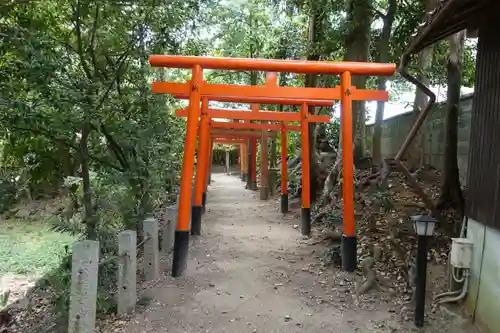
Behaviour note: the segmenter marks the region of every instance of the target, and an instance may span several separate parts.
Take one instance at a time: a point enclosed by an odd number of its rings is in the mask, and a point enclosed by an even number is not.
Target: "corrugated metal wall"
[[[473,103],[471,123],[470,145],[467,204],[466,209],[468,216],[486,225],[500,229],[500,39],[499,35],[500,27],[500,17],[498,10],[494,10],[487,23],[480,29],[476,69],[476,78],[475,97]]]

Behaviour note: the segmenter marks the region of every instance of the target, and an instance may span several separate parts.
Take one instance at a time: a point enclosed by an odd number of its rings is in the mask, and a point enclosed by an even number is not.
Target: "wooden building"
[[[468,292],[465,302],[465,307],[475,323],[484,333],[493,333],[500,332],[500,157],[500,0],[439,0],[436,9],[427,15],[426,20],[419,28],[404,57],[416,54],[426,47],[462,30],[467,30],[467,37],[478,37],[478,46],[476,62],[476,82],[472,110],[467,185],[468,189],[466,207],[467,237],[473,241],[473,259]]]

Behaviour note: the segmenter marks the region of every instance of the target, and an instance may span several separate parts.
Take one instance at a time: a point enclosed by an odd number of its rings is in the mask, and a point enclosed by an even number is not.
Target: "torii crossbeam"
[[[207,164],[211,148],[210,135],[210,118],[218,112],[224,118],[246,120],[248,125],[251,120],[300,122],[302,158],[302,193],[308,193],[302,197],[302,213],[301,232],[307,236],[310,232],[309,142],[308,123],[314,120],[314,116],[308,113],[308,105],[332,105],[334,100],[341,100],[342,151],[344,215],[344,227],[342,247],[343,269],[353,272],[357,266],[356,245],[356,229],[354,217],[353,148],[352,117],[351,110],[352,100],[378,100],[385,101],[389,98],[387,92],[357,89],[351,85],[351,75],[376,76],[392,76],[396,68],[395,64],[379,64],[348,62],[304,61],[176,56],[152,55],[150,59],[151,66],[174,68],[187,68],[192,70],[191,80],[185,83],[163,82],[153,82],[153,91],[159,93],[168,93],[178,98],[189,99],[189,105],[186,113],[187,119],[183,166],[181,176],[181,187],[172,272],[173,276],[180,276],[186,267],[190,228],[190,210],[192,178],[194,171],[194,161],[198,131],[198,119],[200,117],[197,173],[200,177],[200,182],[196,181],[195,194],[195,204],[202,201],[199,189],[206,188]],[[206,83],[203,79],[203,69],[276,72],[287,72],[307,74],[324,74],[341,75],[341,86],[334,88],[314,88],[282,87],[276,86],[276,80],[263,86],[220,85]],[[217,101],[229,101],[247,103],[286,104],[300,105],[301,111],[295,114],[254,112],[232,113],[209,111],[208,100]],[[286,163],[286,151],[282,163]],[[195,230],[194,234],[199,234],[199,230]]]

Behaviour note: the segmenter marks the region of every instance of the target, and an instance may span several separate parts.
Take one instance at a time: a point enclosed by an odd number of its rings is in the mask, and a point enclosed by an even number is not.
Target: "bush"
[[[3,213],[9,209],[13,203],[15,199],[16,195],[16,190],[15,183],[7,178],[3,178],[5,179],[0,179],[0,214]]]

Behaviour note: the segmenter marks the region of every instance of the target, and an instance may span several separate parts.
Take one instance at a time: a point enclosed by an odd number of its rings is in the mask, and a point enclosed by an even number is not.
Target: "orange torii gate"
[[[218,122],[212,120],[210,123],[210,127],[212,128],[239,129],[257,129],[278,130],[281,132],[281,136],[283,139],[283,132],[286,136],[286,131],[300,131],[300,126],[294,125],[290,125],[283,123],[273,124],[267,123],[263,124],[253,123],[227,122]],[[240,159],[241,157],[240,165],[242,180],[246,181],[247,164],[246,147],[246,143],[242,143],[240,146]],[[289,209],[283,207],[288,207],[288,203],[285,205],[283,205],[284,199],[284,195],[286,195],[286,191],[282,191],[281,202],[282,200],[281,209],[282,213],[286,213]],[[187,116],[187,110],[178,110],[178,115],[185,112]],[[284,173],[286,173],[286,164]],[[283,127],[285,127],[285,131],[283,131]],[[283,167],[281,172],[283,175]],[[285,139],[284,139],[286,144],[286,137]],[[237,111],[242,111],[238,109]]]
[[[187,125],[181,181],[181,187],[172,272],[173,276],[180,276],[186,267],[190,227],[190,200],[198,124],[198,117],[201,116],[199,137],[197,174],[202,178],[208,172],[202,172],[206,166],[210,145],[210,120],[207,100],[218,101],[229,101],[246,103],[288,104],[301,106],[300,116],[293,115],[293,120],[288,120],[290,116],[285,113],[275,113],[271,115],[264,115],[268,121],[301,121],[302,173],[302,214],[301,231],[306,235],[310,234],[309,159],[308,123],[311,116],[308,112],[308,105],[332,105],[334,100],[341,100],[341,110],[343,175],[344,227],[342,246],[343,268],[348,271],[354,271],[357,265],[356,246],[356,229],[354,217],[354,207],[352,121],[352,100],[388,100],[388,95],[386,91],[363,90],[357,89],[351,85],[351,75],[378,76],[392,76],[396,68],[395,64],[378,64],[347,62],[248,59],[154,55],[149,58],[151,66],[174,68],[185,68],[193,70],[191,80],[185,83],[165,82],[153,82],[153,92],[171,94],[178,98],[189,99],[189,107],[187,113]],[[307,74],[332,74],[341,76],[341,86],[333,88],[313,88],[281,87],[270,84],[262,86],[209,84],[203,81],[203,69],[234,70],[241,71],[289,72]],[[244,115],[238,115],[249,121],[258,119]],[[207,179],[202,179],[199,186],[203,187]],[[195,201],[199,202],[196,194],[200,192],[195,190]],[[250,112],[256,115],[261,112]]]
[[[272,104],[301,105],[305,103],[310,106],[332,106],[335,100],[327,99],[314,99],[286,98],[261,96],[257,97],[253,96],[241,95],[236,98],[230,96],[220,95],[210,95],[210,101],[229,102],[252,103],[252,112],[258,112],[258,105],[253,103]],[[166,82],[157,82],[153,88],[154,91],[160,92],[165,89],[177,98],[184,99],[188,99],[189,95],[187,91],[186,86],[180,83]],[[247,167],[251,169],[248,173],[248,184],[251,189],[256,189],[256,156],[255,151],[256,143],[256,139],[250,139],[249,151]],[[372,90],[358,90],[357,92],[353,86],[353,100],[379,100],[388,94],[382,95],[380,91]],[[268,72],[266,76],[266,83],[264,87],[277,87],[277,77],[275,72]],[[312,92],[324,97],[325,89],[315,89]],[[228,86],[226,85],[210,85],[222,91]],[[183,110],[177,110],[179,116]],[[331,94],[338,94],[337,89]],[[219,109],[218,111],[227,111],[227,109]],[[244,123],[250,124],[247,118]],[[285,89],[289,95],[291,90]],[[235,86],[240,89],[243,86]],[[284,206],[288,207],[288,203]],[[310,90],[312,88],[305,88]]]
[[[239,145],[244,143],[244,140],[240,139],[228,139],[220,138],[216,138],[212,140],[214,144],[224,144],[235,145]]]
[[[243,139],[255,141],[260,140],[262,141],[265,135],[266,139],[269,137],[273,138],[277,136],[277,131],[270,128],[263,127],[259,128],[252,126],[252,128],[243,130],[243,127],[234,126],[230,127],[226,126],[219,126],[217,125],[234,124],[247,125],[249,124],[217,122],[211,121],[210,124],[211,132],[211,136],[221,138]],[[246,147],[246,142],[243,141],[239,146],[240,148],[239,152],[241,156],[240,166],[242,178],[244,181],[244,167],[246,169],[246,161],[242,153]],[[201,224],[201,217],[197,217],[199,221],[192,221],[192,225],[194,223]],[[202,202],[202,211],[205,208],[206,194],[204,193],[205,202]],[[262,158],[264,158],[264,152],[262,149],[261,152]],[[265,126],[265,124],[251,124],[254,125],[260,125]],[[257,151],[253,151],[254,155]],[[255,173],[255,168],[253,170]]]
[[[286,160],[286,131],[293,130],[301,131],[301,126],[295,126],[286,124],[286,122],[297,122],[301,121],[302,116],[300,112],[282,112],[260,111],[257,104],[253,104],[251,110],[239,109],[227,109],[209,108],[207,112],[209,119],[216,118],[222,118],[249,121],[247,120],[268,121],[279,121],[281,124],[271,124],[267,123],[263,124],[251,123],[220,122],[210,121],[210,128],[264,130],[276,130],[280,129],[282,140],[282,159]],[[282,213],[288,212],[288,196],[286,163],[282,163],[281,178],[281,209]],[[201,216],[196,205],[193,208],[191,223],[191,234],[197,234],[200,232]],[[256,149],[253,149],[250,160],[251,170],[248,175],[252,182],[252,189],[256,189]],[[330,116],[318,115],[309,115],[308,122],[326,122],[330,121]],[[307,225],[310,222],[309,211],[305,209],[303,234],[308,234],[310,229]],[[188,117],[188,108],[176,110],[176,116]],[[203,212],[206,202],[206,194],[205,191],[201,196],[202,198],[201,209]],[[309,208],[307,204],[310,200],[304,196],[309,196],[309,192],[303,192],[303,202],[307,203],[304,208]],[[256,141],[260,134],[250,138],[255,146]],[[267,80],[272,82],[272,78],[276,76],[273,72],[274,75],[268,75]],[[306,180],[304,186],[307,187],[310,181]],[[265,183],[269,180],[264,176]],[[316,103],[316,100],[311,100],[311,103]],[[238,102],[238,97],[233,99]],[[309,102],[309,100],[303,100],[303,102]],[[263,159],[266,156],[262,155]],[[369,92],[373,95],[375,93]]]
[[[210,126],[213,128],[240,129],[241,128],[260,129],[275,130],[280,130],[282,141],[282,150],[284,146],[286,154],[286,131],[300,131],[300,126],[294,125],[290,125],[286,123],[267,123],[263,124],[253,123],[227,122],[221,122],[211,121]],[[247,165],[246,144],[242,144],[240,147],[240,155],[241,161],[240,165],[242,180],[246,182]],[[281,212],[285,214],[288,210],[288,202],[286,185],[284,192],[282,185],[281,198]],[[281,173],[285,178],[285,185],[286,183],[286,164],[282,164]],[[283,147],[283,141],[285,144]],[[242,111],[238,109],[237,111]]]
[[[281,212],[284,214],[288,212],[287,163],[287,153],[286,149],[287,145],[287,131],[301,131],[301,126],[287,124],[285,121],[277,124],[265,123],[250,123],[228,122],[222,122],[210,120],[210,129],[240,129],[263,130],[275,131],[280,129],[281,137],[281,152],[282,156],[281,171]],[[215,117],[219,118],[223,115],[231,116],[234,119],[242,115],[241,119],[248,119],[247,115],[252,110],[234,109],[223,109],[209,108],[208,113],[209,117]],[[321,116],[311,115],[308,122],[328,122],[331,116]],[[263,111],[259,111],[258,115],[253,114],[253,118],[264,119],[270,119],[269,115],[277,114],[275,112]],[[185,117],[189,114],[187,108],[176,111],[176,115]],[[290,121],[300,116],[300,113],[283,113],[279,114],[289,116]],[[242,162],[240,166],[242,174],[246,171],[246,162],[242,153]],[[203,193],[202,210],[206,202],[206,193]],[[254,165],[252,171],[252,178],[256,173],[256,166]],[[245,147],[244,142],[240,147]],[[258,138],[259,134],[254,137]]]

